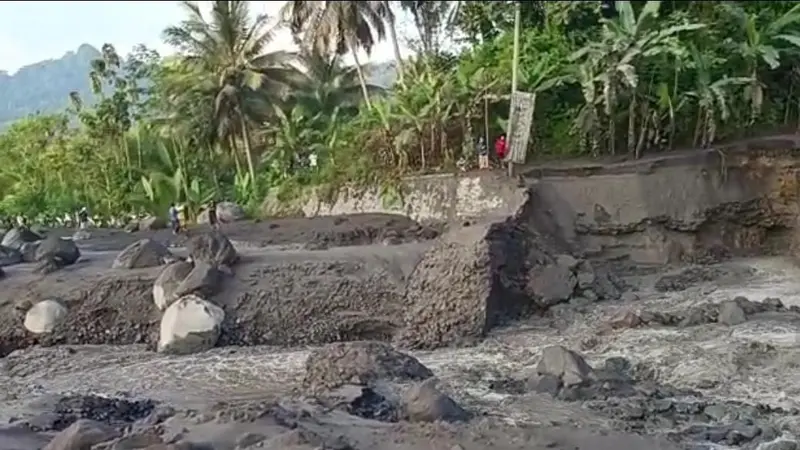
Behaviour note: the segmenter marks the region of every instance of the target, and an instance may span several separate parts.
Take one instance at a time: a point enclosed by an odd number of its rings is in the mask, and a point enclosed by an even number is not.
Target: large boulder
[[[246,214],[243,208],[237,204],[232,202],[219,202],[216,206],[218,221],[225,223],[227,223],[246,219]]]
[[[238,259],[238,255],[235,249],[226,236],[217,231],[209,231],[194,236],[188,241],[187,246],[191,257],[193,261],[201,261],[216,266],[224,265],[229,266],[233,265]]]
[[[567,387],[586,383],[592,381],[595,377],[592,367],[586,362],[582,356],[562,346],[550,346],[545,348],[536,370],[537,374],[541,376],[552,377],[560,381],[562,385]]]
[[[193,294],[198,295],[204,298],[207,298],[219,292],[222,274],[217,267],[201,261],[195,261],[193,269],[189,273],[177,287],[174,293],[175,297],[182,297],[186,295]]]
[[[93,448],[95,445],[103,443],[118,437],[119,433],[112,427],[97,421],[86,419],[79,419],[63,430],[56,434],[53,438],[44,448],[44,450],[87,450]]]
[[[134,269],[160,266],[170,261],[174,258],[170,251],[160,243],[150,239],[142,239],[126,247],[115,259],[112,264],[112,268]]]
[[[160,325],[160,335],[157,350],[162,353],[175,354],[189,354],[203,351],[213,348],[218,340],[225,315],[221,308],[197,296],[190,295],[181,298],[169,306],[163,314]]]
[[[7,247],[18,249],[26,242],[35,242],[41,240],[43,237],[25,227],[16,227],[6,232],[0,245]]]
[[[307,359],[303,383],[306,388],[313,392],[325,391],[347,385],[357,385],[368,386],[377,381],[417,381],[432,377],[433,373],[415,358],[396,350],[390,344],[374,341],[362,341],[358,342],[343,342],[330,344],[312,352]]]
[[[34,242],[25,242],[20,246],[19,250],[22,256],[23,261],[27,263],[36,262],[36,252],[41,242],[42,241],[36,241]]]
[[[142,231],[163,229],[167,227],[167,223],[165,219],[161,217],[157,216],[149,216],[144,218],[139,221],[138,230]]]
[[[219,222],[225,223],[229,223],[246,219],[246,214],[243,208],[237,204],[232,202],[221,202],[216,205],[217,218]],[[208,210],[204,210],[197,216],[197,223],[201,224],[205,224],[209,223]]]
[[[29,332],[37,334],[53,332],[53,330],[67,314],[67,308],[59,301],[50,299],[38,302],[29,309],[24,319],[24,326]]]
[[[184,261],[179,261],[168,265],[164,268],[156,279],[153,288],[153,294],[154,302],[158,309],[164,311],[179,297],[175,294],[182,281],[189,275],[193,269],[192,264]]]
[[[0,245],[0,267],[3,267],[18,264],[23,262],[23,256],[20,250],[11,247],[7,247]]]
[[[427,349],[456,344],[473,342],[483,337],[489,328],[492,313],[489,309],[497,302],[496,297],[502,295],[497,282],[495,259],[499,252],[486,237],[489,230],[489,225],[474,225],[447,233],[425,254],[412,273],[406,285],[406,298],[409,304],[404,318],[405,326],[396,337],[398,344],[404,347]]]
[[[438,381],[436,378],[430,378],[412,386],[405,394],[403,398],[404,413],[408,420],[414,422],[432,422],[441,421],[452,422],[465,421],[470,418],[470,414],[451,398],[439,390],[437,385]]]
[[[50,259],[54,259],[65,265],[70,265],[75,263],[80,257],[80,252],[75,242],[69,239],[63,239],[53,235],[43,240],[37,249],[35,255],[36,260],[41,262]]]

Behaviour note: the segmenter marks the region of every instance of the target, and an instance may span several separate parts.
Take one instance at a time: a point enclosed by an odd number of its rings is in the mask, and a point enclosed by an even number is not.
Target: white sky
[[[172,50],[160,40],[163,29],[181,21],[183,17],[182,11],[177,2],[167,1],[45,1],[0,1],[0,69],[13,73],[20,67],[48,59],[59,58],[69,51],[74,51],[82,44],[87,43],[99,49],[105,43],[112,43],[120,54],[125,55],[137,44],[144,44],[159,51],[162,55],[168,55]],[[359,55],[362,61],[381,62],[394,59],[391,42],[382,42],[372,51],[372,57],[367,59],[366,55]],[[275,17],[285,1],[250,2],[253,13],[266,13]],[[289,49],[293,46],[288,31],[282,30],[272,46],[276,49]],[[413,34],[408,17],[399,17],[400,24],[398,33],[401,37]],[[211,2],[199,2],[203,10],[209,10]],[[403,45],[403,57],[408,52]]]

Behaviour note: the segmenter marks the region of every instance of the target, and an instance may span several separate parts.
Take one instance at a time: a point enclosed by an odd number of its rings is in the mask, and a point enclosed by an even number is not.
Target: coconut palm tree
[[[198,89],[210,89],[214,103],[212,120],[217,131],[216,136],[218,140],[235,148],[235,134],[241,136],[250,176],[255,183],[255,167],[253,159],[250,129],[252,123],[257,122],[266,114],[267,106],[276,96],[283,93],[294,70],[288,63],[291,55],[286,52],[265,52],[266,47],[274,38],[274,30],[268,27],[269,16],[261,15],[251,18],[247,1],[214,1],[208,21],[201,13],[196,2],[181,2],[188,17],[178,25],[164,29],[164,40],[179,50],[180,60],[199,75],[198,79],[212,82],[207,86],[197,86]]]
[[[365,76],[358,55],[358,50],[363,49],[369,55],[377,42],[385,38],[386,30],[380,2],[374,1],[316,1],[294,0],[286,3],[282,10],[283,19],[290,25],[291,30],[296,37],[302,35],[302,41],[322,54],[334,52],[341,55],[351,51],[353,55],[364,98],[368,108],[372,108]]]
[[[323,54],[312,48],[305,48],[300,51],[297,61],[304,69],[302,74],[294,84],[292,93],[288,100],[295,105],[300,107],[312,115],[319,114],[326,117],[332,116],[335,112],[350,115],[356,112],[361,94],[360,81],[357,68],[352,66],[344,66],[341,55],[335,54]],[[378,86],[366,85],[369,93],[379,93],[384,90]]]

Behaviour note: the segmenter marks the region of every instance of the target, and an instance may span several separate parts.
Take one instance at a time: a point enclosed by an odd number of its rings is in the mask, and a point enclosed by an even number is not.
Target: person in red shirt
[[[498,158],[502,163],[506,157],[508,149],[507,142],[505,134],[501,134],[495,142],[495,151]]]

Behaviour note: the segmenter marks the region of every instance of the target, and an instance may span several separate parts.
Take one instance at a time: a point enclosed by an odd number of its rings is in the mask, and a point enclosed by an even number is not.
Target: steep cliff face
[[[693,151],[626,163],[537,170],[528,174],[529,179],[544,200],[543,204],[558,220],[562,230],[575,230],[566,237],[575,243],[575,248],[587,256],[605,259],[629,258],[632,262],[658,264],[688,262],[706,262],[730,256],[792,253],[796,245],[794,236],[798,221],[800,194],[800,146],[794,136],[750,141],[746,143],[717,149]]]

